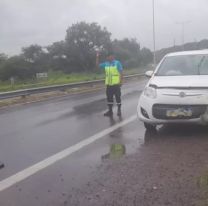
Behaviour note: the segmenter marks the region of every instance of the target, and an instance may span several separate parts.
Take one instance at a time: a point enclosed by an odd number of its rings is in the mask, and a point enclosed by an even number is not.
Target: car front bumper
[[[178,123],[191,123],[204,124],[208,124],[208,104],[207,97],[200,98],[186,97],[188,98],[173,97],[165,98],[162,96],[157,97],[159,98],[153,99],[149,98],[145,96],[142,94],[139,100],[138,106],[137,109],[138,118],[142,121],[151,124],[155,124],[155,125],[159,124]],[[205,101],[207,105],[205,112],[198,117],[196,118],[192,118],[182,119],[178,118],[172,119],[163,119],[155,118],[153,114],[153,105],[158,104],[177,105],[204,105]],[[141,107],[148,114],[146,115],[142,114]]]

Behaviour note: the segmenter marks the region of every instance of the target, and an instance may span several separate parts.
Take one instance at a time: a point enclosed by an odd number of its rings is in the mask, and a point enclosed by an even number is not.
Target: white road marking
[[[14,185],[19,182],[24,180],[29,177],[57,162],[67,157],[73,153],[94,142],[123,126],[128,124],[136,120],[137,117],[138,116],[134,115],[129,118],[119,123],[100,132],[76,144],[44,160],[25,169],[1,181],[0,182],[0,192]]]

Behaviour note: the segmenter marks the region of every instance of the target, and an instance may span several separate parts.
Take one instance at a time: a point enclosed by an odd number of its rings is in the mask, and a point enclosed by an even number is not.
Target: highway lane
[[[119,119],[115,114],[113,118],[104,117],[103,113],[106,108],[104,91],[100,91],[64,97],[42,102],[9,108],[0,112],[0,161],[5,162],[5,168],[0,170],[0,206],[34,206],[38,205],[49,206],[69,206],[73,205],[96,206],[114,205],[125,206],[133,206],[137,205],[146,206],[176,205],[181,206],[187,205],[202,206],[207,204],[208,196],[208,186],[207,182],[208,176],[208,127],[193,125],[174,125],[158,127],[157,133],[146,132],[142,124],[135,117],[137,101],[146,80],[141,80],[137,82],[131,82],[123,87],[123,116]],[[40,164],[36,173],[26,178],[27,168],[41,161],[46,165],[45,158],[54,158],[54,155],[65,149],[71,150],[76,144],[80,145],[80,141],[84,146],[74,153],[65,156],[58,161],[43,169]],[[9,177],[23,171],[23,180],[15,184]],[[1,190],[2,186],[12,182],[12,186],[6,189]],[[89,145],[89,139],[93,140]]]
[[[72,95],[48,101],[19,106],[0,111],[0,156],[5,165],[4,169],[0,170],[0,180],[3,180],[30,166],[43,160],[95,134],[123,121],[136,114],[136,108],[138,97],[147,80],[141,80],[137,82],[133,82],[123,86],[123,115],[121,120],[115,115],[114,119],[104,118],[103,113],[106,108],[104,91],[93,92],[77,95]],[[103,139],[96,142],[89,146],[51,166],[6,190],[0,193],[0,205],[28,205],[28,202],[37,206],[37,200],[42,201],[41,205],[51,205],[54,200],[58,205],[55,197],[60,194],[59,189],[71,189],[72,185],[79,186],[81,180],[87,181],[92,174],[92,172],[108,155],[110,148],[108,147],[119,140],[114,138],[118,137],[128,152],[135,150],[133,148],[138,146],[137,139],[125,138],[125,131],[120,128]],[[54,181],[54,174],[56,178],[59,173],[60,186],[57,187],[57,181]],[[63,176],[68,179],[69,185],[63,183]],[[27,197],[24,195],[29,195],[28,191],[33,197]],[[54,186],[53,195],[50,194]],[[65,196],[63,191],[62,198]],[[143,126],[141,131],[144,132]]]

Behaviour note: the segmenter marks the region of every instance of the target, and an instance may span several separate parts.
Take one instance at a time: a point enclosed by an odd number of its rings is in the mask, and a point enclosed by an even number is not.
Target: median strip
[[[8,92],[4,92],[0,93],[0,99],[8,99],[18,97],[24,97],[30,95],[44,93],[56,91],[64,91],[68,89],[79,87],[93,86],[95,85],[102,84],[104,81],[104,79],[100,79],[102,80],[87,81],[83,82],[66,84],[60,85],[55,85],[43,87],[27,89],[19,90]],[[143,74],[136,74],[132,75],[124,76],[125,79],[128,79],[142,77],[145,75]]]

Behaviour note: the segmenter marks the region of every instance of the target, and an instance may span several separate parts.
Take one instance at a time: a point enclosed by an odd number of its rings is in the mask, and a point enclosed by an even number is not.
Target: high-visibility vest
[[[120,74],[118,70],[116,64],[114,67],[114,65],[112,66],[107,66],[105,67],[105,71],[106,75],[105,82],[106,85],[110,85],[111,86],[120,84]]]

